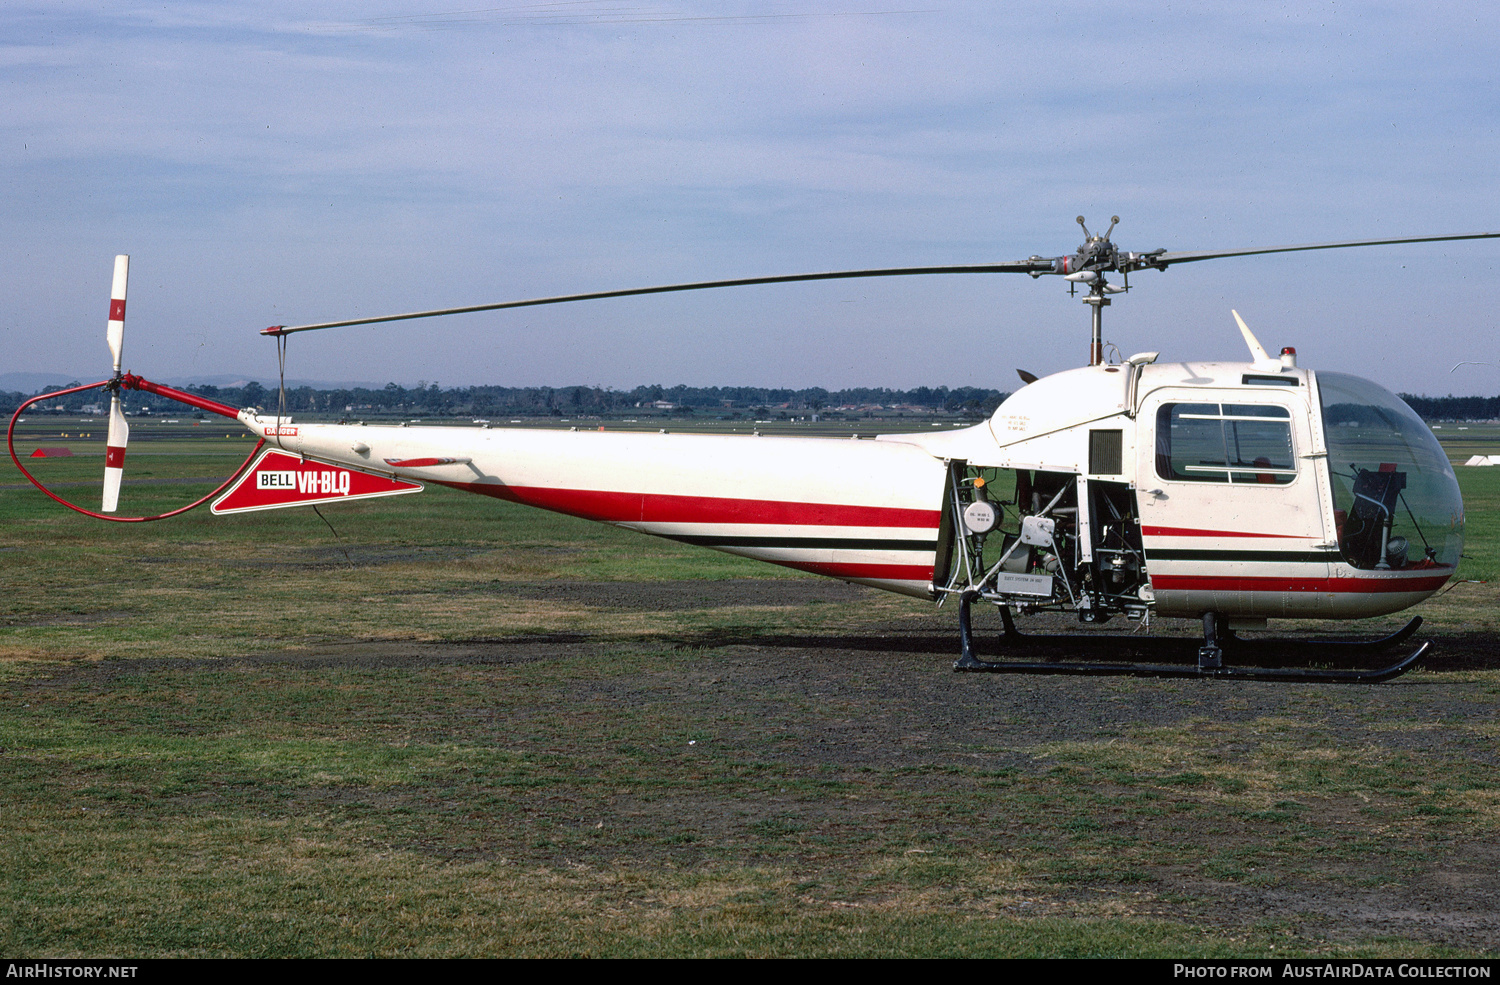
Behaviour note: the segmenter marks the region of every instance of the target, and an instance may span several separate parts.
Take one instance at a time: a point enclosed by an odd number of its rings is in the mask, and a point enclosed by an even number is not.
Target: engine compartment
[[[964,462],[950,464],[948,512],[943,526],[938,572],[947,574],[939,593],[976,591],[985,599],[1013,606],[1019,612],[1050,610],[1076,611],[1084,622],[1101,623],[1120,613],[1132,619],[1147,618],[1151,597],[1135,492],[1127,483],[1096,480],[1072,473],[971,467]]]

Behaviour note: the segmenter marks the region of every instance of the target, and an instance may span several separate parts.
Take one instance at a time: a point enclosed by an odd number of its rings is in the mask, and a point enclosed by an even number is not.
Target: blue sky
[[[125,363],[145,376],[275,375],[275,348],[260,327],[656,283],[846,268],[999,261],[1069,252],[1081,242],[1075,214],[1101,227],[1116,213],[1123,248],[1185,250],[1499,229],[1500,10],[1491,4],[1118,2],[1097,6],[970,3],[602,3],[183,3],[143,5],[17,2],[0,10],[0,158],[8,189],[0,199],[0,371],[49,371],[95,380],[108,374],[103,334],[112,255],[133,255]],[[1010,275],[792,285],[571,305],[303,335],[290,341],[289,374],[310,379],[532,385],[1015,386],[1015,367],[1050,373],[1086,360],[1088,311],[1057,282]],[[1500,287],[1500,241],[1214,261],[1139,275],[1108,312],[1104,335],[1126,353],[1160,349],[1166,359],[1244,358],[1229,310],[1236,307],[1269,348],[1296,345],[1304,365],[1354,372],[1410,393],[1500,393],[1500,366],[1450,367],[1463,360],[1500,362],[1491,307]]]

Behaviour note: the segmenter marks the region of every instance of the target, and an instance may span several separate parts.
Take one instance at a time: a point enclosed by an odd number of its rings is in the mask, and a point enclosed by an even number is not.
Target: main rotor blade
[[[1500,231],[1483,233],[1337,242],[1222,251],[1195,251],[1167,252],[1151,256],[1144,266],[1163,267],[1173,263],[1183,263],[1209,259],[1255,255],[1367,246],[1500,238]]]
[[[728,287],[826,280],[939,274],[1017,273],[1040,273],[1053,271],[1051,259],[997,264],[891,268],[783,275],[688,283],[557,296],[409,313],[294,326],[273,326],[261,331],[263,335],[285,335],[297,332],[449,315],[600,299]]]

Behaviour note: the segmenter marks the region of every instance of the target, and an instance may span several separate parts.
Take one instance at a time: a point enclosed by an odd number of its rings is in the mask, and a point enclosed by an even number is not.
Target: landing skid
[[[960,598],[959,610],[961,657],[953,664],[956,672],[973,672],[1181,678],[1229,678],[1249,680],[1321,683],[1378,683],[1396,678],[1414,667],[1432,646],[1430,640],[1420,644],[1416,650],[1394,664],[1378,669],[1317,669],[1306,667],[1250,667],[1224,666],[1214,615],[1205,616],[1205,643],[1197,648],[1197,664],[1154,664],[1098,661],[986,661],[975,657],[969,607],[979,594],[967,591]],[[1423,620],[1418,616],[1399,631],[1381,639],[1365,641],[1292,641],[1282,644],[1247,642],[1226,634],[1232,654],[1268,653],[1273,646],[1299,650],[1317,650],[1325,657],[1333,654],[1343,657],[1399,644],[1413,635]],[[1113,645],[1138,650],[1153,643],[1177,647],[1180,653],[1186,640],[1145,641],[1134,637],[1039,636],[1019,633],[1008,609],[1001,607],[1005,643],[1060,645],[1075,651],[1079,646]]]
[[[1361,652],[1373,651],[1396,645],[1410,638],[1424,622],[1421,616],[1415,616],[1399,630],[1387,636],[1371,640],[1318,640],[1317,645],[1336,648],[1340,653]],[[1228,635],[1239,645],[1255,646],[1264,644],[1240,640],[1231,633]]]

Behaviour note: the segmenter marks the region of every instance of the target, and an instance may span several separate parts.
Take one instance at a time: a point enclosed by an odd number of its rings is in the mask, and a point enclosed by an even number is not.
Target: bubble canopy
[[[1316,372],[1333,490],[1339,543],[1346,561],[1357,568],[1408,569],[1456,566],[1463,547],[1464,511],[1458,484],[1449,460],[1432,431],[1403,400],[1377,384],[1344,373]]]

